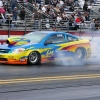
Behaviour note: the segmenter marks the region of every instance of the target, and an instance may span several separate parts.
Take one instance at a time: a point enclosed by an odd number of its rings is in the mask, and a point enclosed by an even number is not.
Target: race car
[[[89,40],[83,40],[76,36],[69,33],[64,32],[48,31],[34,31],[36,32],[31,32],[22,36],[18,37],[9,37],[6,42],[6,44],[0,45],[0,63],[11,64],[39,64],[47,62],[51,62],[55,60],[56,59],[60,59],[58,58],[65,56],[63,57],[67,57],[71,56],[74,60],[80,61],[84,61],[83,60],[90,57],[91,55],[91,46]],[[61,56],[56,56],[59,54]]]

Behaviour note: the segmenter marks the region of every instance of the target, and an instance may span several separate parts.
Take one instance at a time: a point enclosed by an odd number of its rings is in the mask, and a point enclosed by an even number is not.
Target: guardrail
[[[33,31],[37,30],[42,31],[47,31],[45,30],[49,31],[57,29],[55,30],[60,31],[66,31],[64,32],[77,31],[77,29],[80,33],[84,30],[88,29],[90,30],[94,30],[95,28],[93,23],[90,22],[92,21],[84,21],[84,23],[79,23],[77,24],[73,22],[72,24],[69,20],[63,20],[59,22],[55,19],[33,19],[33,20],[26,18],[28,19],[22,20],[12,21],[11,25],[9,22],[9,24],[5,23],[7,24],[2,24],[2,28],[0,28],[1,30],[5,29],[3,30],[9,30],[9,34],[10,36],[10,31],[15,30],[21,30],[25,32],[26,35],[26,32],[30,30]]]
[[[18,29],[22,29],[26,31],[27,29],[42,30],[52,30],[54,26],[55,27],[56,27],[57,30],[62,31],[76,30],[79,29],[91,29],[91,21],[84,21],[84,23],[80,23],[76,24],[74,21],[73,23],[68,20],[62,20],[59,22],[55,19],[33,19],[33,20],[29,18],[30,19],[26,18],[27,19],[23,20],[12,21],[11,25],[9,22],[9,24],[5,24],[1,25],[4,27],[1,29],[5,28],[11,30],[12,29],[16,29],[17,30]],[[77,26],[77,29],[74,28]],[[5,27],[8,26],[10,27]],[[17,26],[17,29],[16,28]]]

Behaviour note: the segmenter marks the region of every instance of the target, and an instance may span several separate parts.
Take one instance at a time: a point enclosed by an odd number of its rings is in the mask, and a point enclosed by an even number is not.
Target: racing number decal
[[[46,57],[50,57],[54,55],[54,51],[50,50],[47,50]]]

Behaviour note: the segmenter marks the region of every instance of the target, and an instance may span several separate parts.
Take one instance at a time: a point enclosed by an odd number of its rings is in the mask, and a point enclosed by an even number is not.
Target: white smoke
[[[100,30],[96,31],[92,31],[88,30],[84,33],[86,34],[81,34],[78,36],[82,39],[86,39],[90,40],[91,48],[92,48],[92,52],[91,57],[83,61],[83,63],[74,61],[73,59],[72,61],[72,57],[65,57],[63,53],[64,52],[60,52],[60,54],[58,53],[57,55],[59,59],[60,57],[60,60],[56,60],[55,63],[55,64],[60,65],[65,65],[63,66],[67,65],[65,66],[74,65],[76,66],[77,65],[92,64],[100,64]]]
[[[86,61],[89,63],[100,64],[100,30],[96,31],[95,31],[93,35],[93,37],[91,43],[92,53],[91,57]]]

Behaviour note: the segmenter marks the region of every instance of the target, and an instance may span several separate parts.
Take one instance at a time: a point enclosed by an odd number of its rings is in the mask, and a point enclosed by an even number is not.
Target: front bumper
[[[23,54],[0,54],[0,63],[9,64],[27,64],[27,56],[23,56]]]

